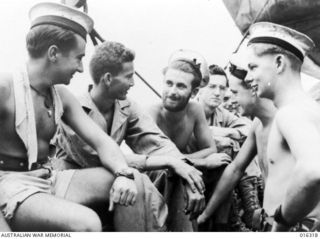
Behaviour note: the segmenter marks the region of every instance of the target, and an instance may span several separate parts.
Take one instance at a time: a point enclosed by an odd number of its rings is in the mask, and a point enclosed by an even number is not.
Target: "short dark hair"
[[[30,57],[35,58],[35,59],[43,56],[49,48],[50,46],[55,45],[63,51],[67,52],[75,47],[76,41],[75,33],[71,31],[58,26],[51,25],[43,25],[37,26],[31,29],[28,33],[26,37],[26,44],[28,52]]]
[[[270,55],[282,54],[288,58],[291,65],[291,69],[295,71],[301,71],[302,64],[303,62],[295,55],[289,51],[282,48],[278,46],[272,44],[262,43],[251,43],[253,44],[249,44],[249,46],[252,46],[254,51],[257,55],[257,56]]]
[[[228,78],[226,73],[223,69],[223,68],[217,65],[213,64],[209,66],[209,74],[212,75],[220,75],[225,76],[226,80],[226,86],[229,87],[229,83]]]
[[[126,47],[122,44],[117,42],[106,41],[97,47],[90,61],[89,67],[91,76],[95,84],[98,84],[102,75],[108,72],[113,75],[117,75],[122,69],[122,64],[128,62],[132,62],[135,58],[135,52],[130,49]]]
[[[200,67],[196,65],[193,62],[185,60],[176,60],[172,62],[168,66],[163,69],[163,74],[167,74],[166,73],[168,69],[173,69],[178,70],[183,72],[192,74],[194,77],[193,81],[191,83],[192,89],[196,89],[195,88],[200,86],[202,78],[202,73],[201,75]]]

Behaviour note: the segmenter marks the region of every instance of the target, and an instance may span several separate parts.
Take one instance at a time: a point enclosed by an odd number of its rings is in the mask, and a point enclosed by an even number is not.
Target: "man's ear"
[[[199,91],[199,87],[197,87],[193,89],[191,95],[192,100],[195,96],[196,98],[196,94],[197,95]]]
[[[282,73],[285,69],[286,63],[284,56],[281,54],[279,54],[275,56],[275,60],[276,70],[278,74]]]
[[[47,53],[49,61],[54,63],[55,61],[56,63],[58,55],[59,51],[59,48],[55,45],[51,45],[48,49]]]
[[[106,85],[108,88],[110,85],[112,80],[112,76],[111,73],[107,72],[106,73],[102,75],[100,79],[100,83],[102,83]]]

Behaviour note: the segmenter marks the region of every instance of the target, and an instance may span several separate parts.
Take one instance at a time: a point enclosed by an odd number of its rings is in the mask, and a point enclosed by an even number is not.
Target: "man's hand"
[[[189,185],[186,185],[185,188],[186,203],[186,207],[185,210],[186,214],[190,214],[190,220],[197,218],[197,217],[205,208],[205,199],[204,195],[197,192],[193,193]]]
[[[215,136],[217,137],[214,137],[216,145],[218,149],[231,148],[235,147],[234,146],[234,140],[228,137],[219,136]]]
[[[231,157],[224,153],[214,153],[205,158],[204,161],[205,161],[204,166],[207,169],[214,169],[222,166],[227,165],[232,162]]]
[[[205,190],[205,186],[202,177],[202,172],[191,166],[181,160],[177,160],[173,159],[175,160],[171,160],[172,170],[173,168],[174,172],[185,180],[186,180],[188,184],[189,184],[192,191],[194,193],[198,191],[199,193],[203,194]]]
[[[126,206],[133,205],[135,204],[137,193],[137,188],[135,183],[133,179],[129,179],[123,176],[120,176],[115,179],[111,189],[109,199],[110,197],[109,204],[109,211],[112,211],[114,208],[114,204],[118,204]]]
[[[199,225],[204,223],[210,218],[208,218],[206,213],[204,210],[201,215],[197,218],[197,224]]]

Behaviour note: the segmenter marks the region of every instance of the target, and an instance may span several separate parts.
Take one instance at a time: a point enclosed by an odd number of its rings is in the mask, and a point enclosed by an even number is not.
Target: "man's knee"
[[[69,226],[70,226],[70,231],[81,232],[101,232],[102,230],[102,226],[101,221],[99,217],[93,210],[89,209],[88,209],[86,213],[80,216],[79,215],[75,215],[74,214],[75,218]]]
[[[128,210],[129,212],[137,214],[137,211],[141,218],[139,218],[141,225],[138,230],[153,231],[157,231],[161,230],[164,226],[168,213],[167,206],[163,197],[147,176],[136,171],[135,174],[135,181],[138,190],[137,199],[132,211]]]

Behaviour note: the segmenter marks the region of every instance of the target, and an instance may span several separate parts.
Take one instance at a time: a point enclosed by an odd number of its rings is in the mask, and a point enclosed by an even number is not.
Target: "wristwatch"
[[[281,210],[281,204],[275,211],[274,215],[274,219],[276,222],[285,226],[290,227],[295,226],[291,224],[286,221],[283,216]]]
[[[129,179],[134,180],[134,174],[132,169],[128,167],[129,168],[125,168],[115,172],[115,178],[120,177],[120,176],[125,177]]]

